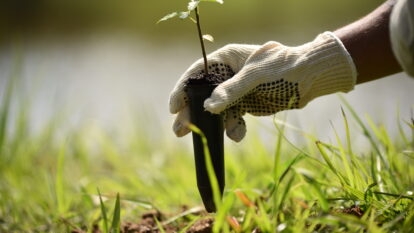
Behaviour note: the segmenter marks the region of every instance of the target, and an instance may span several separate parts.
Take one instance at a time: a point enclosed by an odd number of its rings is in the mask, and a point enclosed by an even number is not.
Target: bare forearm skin
[[[353,59],[358,73],[357,80],[357,84],[374,80],[393,74],[403,71],[401,67],[394,56],[391,46],[389,31],[389,21],[391,12],[396,0],[388,0],[372,12],[366,16],[357,21],[335,31],[334,32],[343,43]]]

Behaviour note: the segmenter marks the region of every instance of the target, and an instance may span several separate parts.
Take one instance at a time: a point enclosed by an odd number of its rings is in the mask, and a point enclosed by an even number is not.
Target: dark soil
[[[122,233],[158,233],[162,232],[171,233],[178,232],[182,230],[187,228],[187,233],[208,233],[212,232],[213,222],[213,217],[203,217],[207,213],[204,211],[197,211],[191,212],[191,215],[200,217],[200,219],[190,226],[190,221],[187,214],[184,216],[180,215],[177,217],[172,217],[168,220],[164,214],[157,210],[151,210],[141,215],[140,219],[137,220],[137,222],[126,222],[122,224],[120,231]],[[96,224],[94,224],[91,231],[77,229],[72,231],[72,233],[85,233],[89,232],[96,233],[103,233],[104,231]],[[162,226],[162,230],[159,229],[159,226]]]
[[[192,77],[187,81],[187,85],[217,85],[225,81],[223,76],[219,74],[213,73],[206,74],[204,73],[199,73],[201,74]]]
[[[212,232],[213,223],[214,219],[210,217],[211,218],[205,218],[201,219],[191,226],[187,231],[187,233],[208,233]]]
[[[352,206],[347,208],[336,210],[334,213],[346,214],[353,215],[360,218],[363,216],[364,212],[359,206],[353,205]]]
[[[153,210],[143,213],[136,222],[124,222],[121,227],[120,232],[123,233],[162,233],[160,232],[172,233],[179,232],[186,228],[186,233],[211,233],[213,228],[214,218],[208,215],[206,211],[196,207],[194,210],[188,210],[184,206],[183,212],[177,215],[167,218],[166,215],[157,210]],[[363,217],[364,211],[358,206],[353,205],[353,206],[347,208],[334,210],[330,213],[334,215],[339,214],[353,215],[359,218]],[[91,230],[85,229],[76,229],[71,231],[71,233],[85,233],[89,232],[96,233],[105,233],[96,223],[91,228]],[[199,218],[196,222],[192,223],[195,216]],[[255,228],[254,232],[261,232],[259,228]],[[162,230],[158,229],[161,225]],[[321,224],[317,229],[322,226]],[[329,230],[329,226],[326,226]]]

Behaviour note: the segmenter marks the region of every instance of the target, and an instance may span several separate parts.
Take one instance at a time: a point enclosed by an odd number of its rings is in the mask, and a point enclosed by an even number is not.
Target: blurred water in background
[[[164,15],[175,10],[185,9],[186,1],[167,1],[163,3],[152,3],[140,1],[112,6],[105,0],[96,8],[75,0],[72,5],[60,5],[47,1],[39,1],[39,5],[31,2],[24,11],[15,13],[9,11],[18,9],[13,5],[7,6],[8,14],[3,15],[0,42],[0,102],[4,99],[7,84],[13,76],[17,78],[11,113],[11,132],[20,107],[30,106],[29,116],[34,130],[38,130],[57,114],[62,114],[66,120],[63,128],[69,129],[86,124],[94,124],[110,129],[137,130],[130,125],[139,124],[160,132],[159,137],[169,137],[173,140],[187,140],[191,138],[177,139],[170,130],[173,118],[168,109],[168,95],[181,74],[200,54],[193,23],[175,20],[156,25],[156,21]],[[228,1],[223,6],[207,3],[202,10],[202,17],[205,33],[213,34],[216,41],[206,47],[210,52],[228,43],[250,43],[261,44],[269,40],[276,40],[289,45],[295,45],[309,41],[324,30],[333,30],[366,14],[382,1],[294,1]],[[361,116],[368,115],[377,123],[384,124],[393,134],[397,134],[397,118],[411,120],[414,101],[414,81],[402,73],[379,81],[360,85],[344,96]],[[277,117],[325,140],[334,140],[332,127],[342,128],[341,102],[337,95],[330,95],[314,100],[303,109],[289,111],[286,116],[277,113]],[[248,129],[258,129],[265,140],[272,144],[275,131],[271,117],[247,118]],[[288,135],[294,141],[301,142],[304,135],[292,133]],[[17,1],[24,5],[30,1]]]

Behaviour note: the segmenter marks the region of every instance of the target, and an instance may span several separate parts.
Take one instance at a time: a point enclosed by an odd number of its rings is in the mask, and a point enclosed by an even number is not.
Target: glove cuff
[[[303,57],[306,61],[309,76],[305,78],[304,82],[300,83],[301,92],[305,95],[301,97],[299,102],[300,108],[311,100],[317,97],[337,92],[347,92],[353,89],[355,85],[357,73],[355,65],[350,55],[341,41],[331,32],[326,32],[317,36],[315,40],[303,46],[307,46],[308,50]]]

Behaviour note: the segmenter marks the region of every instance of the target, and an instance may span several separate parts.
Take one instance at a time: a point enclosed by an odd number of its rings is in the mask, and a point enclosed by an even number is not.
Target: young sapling
[[[223,135],[224,133],[223,118],[221,114],[213,114],[205,110],[203,106],[204,102],[211,94],[214,89],[223,79],[221,75],[214,73],[209,73],[208,66],[208,62],[204,43],[204,39],[212,41],[213,37],[210,35],[203,35],[200,24],[199,7],[199,2],[217,2],[222,4],[223,0],[191,0],[188,4],[187,11],[175,12],[165,16],[159,21],[164,21],[176,17],[183,19],[190,19],[196,23],[204,64],[204,71],[188,80],[186,86],[186,91],[189,100],[190,114],[190,122],[194,125],[202,132],[207,140],[207,145],[214,172],[213,176],[209,176],[209,172],[206,165],[207,160],[204,148],[203,138],[200,134],[192,131],[195,162],[197,181],[197,185],[205,207],[208,212],[216,212],[216,204],[214,201],[214,191],[211,178],[217,180],[220,197],[223,193],[225,183],[224,164],[224,140]],[[196,19],[190,18],[191,12],[194,12]]]
[[[187,11],[183,11],[175,12],[168,14],[159,20],[158,22],[169,20],[169,19],[177,17],[181,19],[189,19],[195,23],[197,27],[198,37],[199,39],[202,52],[202,56],[204,61],[204,73],[208,75],[208,64],[207,57],[205,49],[204,40],[207,40],[212,42],[214,39],[211,35],[202,33],[200,19],[199,14],[199,10],[198,6],[200,2],[216,2],[222,4],[223,4],[223,0],[191,0],[188,4]],[[195,12],[196,19],[191,18],[191,12]]]

